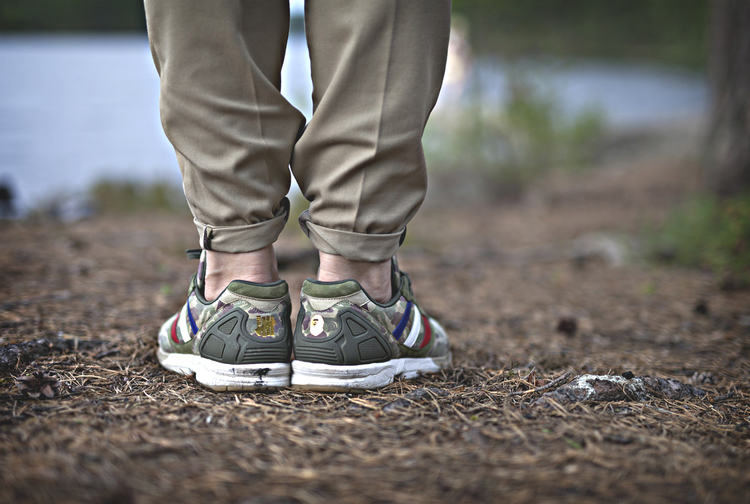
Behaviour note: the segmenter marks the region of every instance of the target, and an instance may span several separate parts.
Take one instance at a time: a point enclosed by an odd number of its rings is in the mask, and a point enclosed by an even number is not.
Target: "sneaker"
[[[383,387],[393,382],[398,376],[408,380],[424,373],[436,372],[451,366],[452,358],[449,341],[445,331],[436,320],[425,314],[415,302],[409,277],[399,270],[394,257],[392,278],[395,292],[392,299],[384,304],[373,301],[357,281],[321,282],[309,279],[302,284],[301,304],[294,336],[293,346],[295,359],[292,363],[292,387],[321,391],[339,391],[356,392]]]
[[[192,278],[187,302],[182,309],[163,324],[158,335],[158,360],[165,369],[186,375],[195,375],[197,382],[216,391],[271,390],[290,385],[291,327],[291,302],[287,283],[283,281],[265,284],[235,280],[213,301],[207,301],[203,295],[206,253],[202,250],[198,271]],[[197,251],[188,251],[189,255],[197,255]]]

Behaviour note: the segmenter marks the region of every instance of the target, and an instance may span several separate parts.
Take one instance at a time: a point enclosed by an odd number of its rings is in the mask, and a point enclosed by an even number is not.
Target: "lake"
[[[97,180],[133,180],[143,182],[164,181],[180,185],[180,176],[173,152],[161,129],[158,108],[158,80],[145,35],[97,35],[0,35],[0,182],[13,188],[17,207],[22,213],[54,197],[81,194]],[[504,100],[507,76],[520,70],[555,93],[564,111],[572,113],[586,106],[598,105],[610,124],[630,127],[678,120],[703,114],[707,105],[707,83],[704,75],[649,66],[586,62],[535,61],[512,65],[493,59],[476,59],[466,88],[480,86],[483,101]],[[290,37],[282,78],[282,93],[309,118],[311,112],[309,61],[303,36]],[[445,110],[461,104],[466,92],[449,85],[438,103]]]

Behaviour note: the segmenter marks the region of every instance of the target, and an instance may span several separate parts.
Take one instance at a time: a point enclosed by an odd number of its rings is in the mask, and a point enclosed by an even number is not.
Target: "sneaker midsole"
[[[429,358],[408,358],[392,359],[387,362],[357,365],[333,365],[307,362],[296,360],[292,362],[292,385],[351,388],[352,389],[371,389],[385,386],[393,382],[396,377],[401,376],[406,379],[413,378],[422,373],[436,372],[451,365],[451,356],[448,355],[443,357]]]
[[[213,361],[194,354],[166,353],[159,347],[157,354],[160,364],[167,369],[185,375],[195,374],[197,382],[212,388],[234,387],[238,386],[264,388],[269,387],[289,387],[291,367],[289,363],[235,364],[228,364]]]

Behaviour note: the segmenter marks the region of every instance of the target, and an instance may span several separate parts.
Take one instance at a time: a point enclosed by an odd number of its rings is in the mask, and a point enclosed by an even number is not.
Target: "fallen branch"
[[[729,399],[734,396],[736,391],[733,390],[728,393],[724,395],[719,396],[712,398],[709,400],[713,403],[721,402],[726,400]]]

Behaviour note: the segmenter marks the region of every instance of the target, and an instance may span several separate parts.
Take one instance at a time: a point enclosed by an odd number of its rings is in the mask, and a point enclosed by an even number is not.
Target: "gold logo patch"
[[[276,322],[274,316],[257,316],[256,319],[257,323],[257,327],[255,331],[256,335],[263,338],[275,336],[275,328]]]

